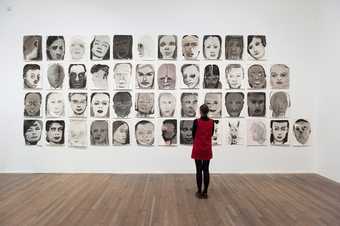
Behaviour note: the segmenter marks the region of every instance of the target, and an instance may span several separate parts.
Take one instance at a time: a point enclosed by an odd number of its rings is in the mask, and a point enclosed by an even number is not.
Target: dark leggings
[[[207,193],[208,189],[210,176],[209,173],[209,166],[210,160],[195,160],[196,170],[196,179],[198,190],[198,192],[202,192],[202,175],[204,179],[204,188],[203,193]]]

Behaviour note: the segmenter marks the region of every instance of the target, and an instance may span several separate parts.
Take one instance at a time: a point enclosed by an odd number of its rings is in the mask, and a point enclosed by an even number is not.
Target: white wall
[[[340,28],[338,24],[340,20],[340,1],[332,0],[322,6],[322,29],[320,33],[322,34],[320,46],[321,52],[318,57],[320,59],[319,72],[319,82],[318,119],[319,123],[318,132],[319,136],[318,155],[318,167],[319,173],[332,179],[340,182],[340,160],[339,139],[340,118],[339,115],[340,108],[339,97],[340,97],[339,93],[340,75],[339,71],[340,53]]]
[[[209,34],[267,34],[269,44],[268,63],[285,63],[291,67],[291,76],[292,118],[305,117],[317,126],[317,104],[319,73],[312,65],[316,65],[315,51],[320,43],[318,35],[320,13],[318,1],[266,1],[262,0],[252,1],[219,1],[215,0],[203,1],[161,1],[157,0],[147,1],[113,1],[107,0],[85,1],[70,1],[65,0],[53,1],[34,0],[26,1],[22,0],[10,1],[0,1],[0,27],[1,31],[0,42],[2,72],[1,95],[1,105],[0,171],[21,172],[81,172],[85,171],[130,172],[193,172],[194,166],[190,156],[191,148],[182,146],[175,148],[146,148],[133,146],[118,148],[97,148],[91,147],[86,150],[78,150],[67,148],[39,148],[25,147],[22,135],[23,94],[21,77],[22,63],[22,35],[27,34],[40,34],[44,35],[59,34],[68,35],[117,34],[141,34],[146,33],[159,34],[163,33],[183,35],[188,33]],[[317,142],[314,138],[313,146],[304,148],[288,147],[245,147],[230,148],[216,147],[212,167],[212,172],[314,172],[316,167]],[[315,129],[313,137],[317,137]]]

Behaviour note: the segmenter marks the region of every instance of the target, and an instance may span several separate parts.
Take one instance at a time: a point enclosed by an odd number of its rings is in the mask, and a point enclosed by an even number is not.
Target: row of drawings
[[[282,64],[274,64],[268,70],[264,65],[258,64],[249,65],[245,73],[244,65],[238,64],[228,64],[224,66],[216,64],[184,64],[176,66],[175,64],[162,64],[158,65],[150,64],[137,64],[134,69],[132,63],[116,63],[113,68],[111,73],[110,66],[106,64],[94,64],[90,65],[80,64],[69,64],[66,71],[63,64],[57,63],[48,64],[47,70],[42,73],[42,67],[38,64],[26,64],[23,68],[23,83],[25,89],[41,89],[43,88],[43,78],[47,78],[48,83],[44,87],[48,89],[62,89],[67,86],[70,89],[86,89],[88,88],[101,90],[114,89],[132,89],[133,86],[137,89],[154,89],[157,85],[158,90],[172,90],[179,86],[183,89],[219,89],[223,88],[230,89],[266,89],[268,77],[271,89],[289,89],[289,66]]]
[[[154,121],[150,120],[143,120],[133,123],[130,121],[113,121],[112,124],[106,120],[97,120],[91,121],[89,129],[87,120],[70,120],[68,125],[62,120],[46,120],[45,125],[45,132],[43,136],[43,121],[39,120],[24,120],[23,133],[26,145],[41,145],[45,140],[47,145],[54,145],[58,146],[67,144],[72,147],[83,147],[88,146],[88,144],[101,146],[114,145],[126,145],[134,143],[133,139],[137,145],[143,145],[150,146],[155,144],[162,145],[178,145],[178,123],[176,119],[163,119],[157,122],[158,127],[155,126]],[[307,120],[303,119],[295,120],[291,126],[289,120],[272,120],[258,119],[248,119],[247,121],[238,119],[230,119],[226,120],[215,120],[214,134],[212,138],[212,143],[216,145],[222,144],[233,145],[266,145],[269,143],[273,145],[287,145],[291,144],[303,146],[310,144],[311,125]],[[179,125],[179,144],[187,145],[191,145],[193,141],[192,134],[193,120],[180,120]],[[134,134],[130,133],[132,127],[134,127]],[[41,138],[45,135],[45,139]]]
[[[39,92],[29,92],[25,94],[24,101],[24,116],[32,118],[36,117],[59,118],[67,116],[85,118],[89,116],[96,118],[130,118],[137,117],[141,118],[158,117],[198,117],[198,110],[199,103],[208,105],[209,109],[208,116],[212,118],[231,117],[264,117],[269,116],[273,118],[287,118],[291,107],[289,93],[285,91],[271,91],[268,96],[266,92],[208,92],[204,93],[192,92],[184,92],[179,94],[174,92],[161,92],[157,93],[151,92],[138,92],[134,94],[131,92],[116,92],[112,94],[105,92],[94,92],[90,93],[82,92],[71,92],[67,93],[59,92],[47,92],[43,102],[43,94]]]
[[[60,60],[69,59],[74,61],[88,59],[94,60],[125,59],[132,59],[153,60],[157,58],[163,60],[176,60],[179,50],[184,60],[195,60],[202,59],[201,51],[204,59],[211,60],[216,60],[224,58],[228,60],[242,60],[244,56],[244,37],[241,35],[228,35],[223,39],[221,35],[203,35],[203,38],[197,35],[185,35],[181,37],[181,45],[178,44],[178,39],[177,35],[158,35],[157,37],[152,35],[143,35],[136,37],[129,35],[114,35],[111,37],[108,35],[95,35],[91,38],[87,37],[76,36],[68,38],[60,35],[56,36],[47,36],[44,43],[41,35],[27,35],[23,37],[23,55],[25,61],[38,61],[43,59],[43,52],[46,56],[46,60]],[[267,42],[265,35],[247,35],[247,53],[249,60],[261,60],[265,59]],[[110,49],[112,46],[112,57]],[[44,46],[46,51],[42,51]]]

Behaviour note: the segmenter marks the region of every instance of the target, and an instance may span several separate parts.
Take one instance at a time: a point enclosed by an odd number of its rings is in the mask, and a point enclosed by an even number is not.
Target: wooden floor
[[[282,175],[256,175],[222,174],[212,175],[208,200],[197,199],[194,195],[196,189],[193,175],[128,175],[92,174],[0,174],[0,226],[102,226],[106,225],[119,226],[193,226],[197,225],[212,226],[254,226],[263,225],[274,226],[278,225],[291,226],[340,226],[340,184],[314,174]]]

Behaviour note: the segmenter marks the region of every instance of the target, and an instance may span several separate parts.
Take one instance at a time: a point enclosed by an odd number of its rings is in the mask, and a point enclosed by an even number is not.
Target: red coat
[[[213,129],[214,123],[212,119],[207,120],[197,119],[197,126],[194,139],[191,158],[197,160],[210,160],[212,157],[212,141]]]

